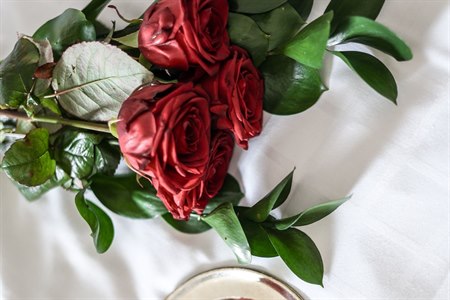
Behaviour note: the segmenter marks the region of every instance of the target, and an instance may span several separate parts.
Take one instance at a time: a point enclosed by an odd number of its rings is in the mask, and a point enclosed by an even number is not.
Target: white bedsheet
[[[324,288],[305,283],[295,277],[279,259],[254,259],[250,267],[272,273],[292,285],[307,299],[449,299],[449,3],[445,0],[387,0],[379,19],[406,40],[412,47],[415,57],[412,62],[400,63],[386,56],[380,56],[396,77],[399,88],[399,106],[395,107],[369,88],[339,60],[331,61],[330,89],[314,108],[302,114],[289,117],[266,116],[264,133],[251,142],[249,152],[236,151],[230,171],[240,179],[246,194],[245,204],[252,203],[261,197],[296,165],[293,191],[288,204],[278,211],[280,215],[288,216],[314,204],[353,193],[353,198],[325,220],[303,229],[316,241],[323,256],[325,267]],[[1,278],[3,299],[161,299],[190,276],[215,267],[236,265],[233,254],[214,232],[191,236],[176,232],[159,220],[137,221],[110,214],[115,224],[116,236],[111,249],[104,255],[96,254],[87,226],[77,213],[73,194],[59,190],[52,191],[40,201],[28,204],[2,172],[1,177]],[[31,34],[40,24],[69,7],[82,8],[87,1],[1,0],[0,56],[5,57],[13,48],[17,32]],[[123,1],[112,1],[130,18],[138,15],[149,5],[148,1]],[[318,16],[328,4],[327,0],[316,0],[313,17]],[[109,10],[102,19],[118,19]]]

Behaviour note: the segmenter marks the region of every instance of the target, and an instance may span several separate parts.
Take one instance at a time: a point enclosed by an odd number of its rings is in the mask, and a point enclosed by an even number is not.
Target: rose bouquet
[[[298,277],[310,283],[322,284],[323,264],[319,251],[312,240],[298,228],[318,221],[337,209],[348,197],[319,205],[283,219],[277,219],[270,214],[287,200],[292,185],[293,171],[252,207],[238,206],[243,194],[239,184],[228,172],[234,146],[250,149],[249,141],[262,132],[263,111],[280,115],[290,115],[302,112],[313,106],[327,89],[321,79],[324,56],[330,54],[340,58],[378,93],[395,103],[398,94],[395,80],[385,65],[372,55],[364,52],[336,50],[336,46],[351,42],[375,48],[401,61],[412,59],[412,54],[407,45],[387,28],[374,20],[384,4],[384,0],[331,0],[324,15],[306,24],[314,0],[160,0],[151,4],[142,17],[127,21],[115,7],[119,17],[130,24],[118,31],[114,21],[110,27],[98,21],[97,17],[110,0],[93,0],[83,10],[71,9],[44,24],[31,36],[21,35],[12,51],[0,64],[0,140],[5,151],[1,167],[28,200],[34,201],[51,189],[59,186],[76,192],[75,205],[90,227],[97,252],[103,253],[110,247],[114,234],[113,223],[101,206],[125,217],[147,219],[161,217],[176,229],[186,233],[200,233],[213,228],[231,248],[240,263],[249,263],[252,256],[269,257],[279,256]],[[85,199],[86,190],[91,190],[102,205]],[[118,169],[121,159],[127,167],[125,171]]]

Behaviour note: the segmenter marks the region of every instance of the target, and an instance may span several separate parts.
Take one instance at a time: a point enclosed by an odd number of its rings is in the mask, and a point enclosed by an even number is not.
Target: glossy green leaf
[[[198,217],[191,216],[191,218],[187,221],[182,221],[174,219],[170,213],[165,213],[167,214],[162,215],[163,219],[170,225],[175,229],[181,232],[189,234],[197,234],[205,232],[211,229],[211,228],[208,224],[203,221]]]
[[[64,110],[77,117],[85,120],[106,122],[117,117],[121,105],[136,88],[153,80],[153,74],[127,54],[116,47],[98,42],[90,42],[75,45],[66,50],[53,71],[53,77],[52,86],[58,94],[57,100]],[[101,61],[101,63],[90,63],[94,61]]]
[[[252,256],[265,257],[274,257],[278,256],[277,252],[273,247],[266,232],[262,227],[260,223],[256,223],[248,220],[244,218],[241,218],[240,221],[250,246]]]
[[[230,13],[228,21],[228,32],[232,43],[237,45],[247,50],[250,54],[255,65],[259,66],[258,65],[263,62],[267,54],[269,47],[269,36],[264,33],[259,27],[253,19],[248,16],[234,13]]]
[[[33,83],[33,75],[40,61],[40,54],[38,48],[29,39],[22,38],[17,41],[13,50],[0,64],[0,109],[17,109],[28,100],[28,95],[31,90]]]
[[[122,37],[113,38],[114,41],[118,42],[123,45],[134,48],[138,48],[138,37],[139,31],[137,31]]]
[[[126,217],[142,219],[152,219],[168,212],[161,200],[156,195],[156,191],[150,183],[144,179],[138,184],[136,174],[132,174],[120,175],[113,176],[97,175],[93,177],[90,187],[96,196],[102,203],[106,207],[113,212]]]
[[[279,6],[287,2],[287,0],[257,0],[259,1],[251,0],[229,0],[230,11],[244,13],[248,13],[255,14],[267,12],[274,9]]]
[[[260,68],[265,81],[264,110],[270,113],[280,115],[288,115],[300,113],[312,107],[318,100],[323,92],[327,90],[322,81],[318,70],[301,64],[290,58],[282,55],[274,55],[267,58]]]
[[[386,66],[376,58],[368,54],[361,52],[350,51],[342,52],[334,51],[332,53],[340,58],[353,70],[369,85],[380,94],[396,104],[397,94],[398,96],[397,86],[394,77]]]
[[[300,29],[305,22],[302,19],[296,11],[289,3],[286,3],[267,13],[252,15],[251,18],[255,21],[262,31],[268,35],[269,45],[269,51],[274,49],[288,42]]]
[[[280,231],[266,229],[270,240],[277,253],[291,270],[295,274],[301,279],[312,284],[323,285],[323,279],[324,269],[322,259],[319,251],[313,241],[306,234],[299,230],[295,229],[291,229]]]
[[[251,256],[250,247],[240,223],[231,203],[224,203],[217,208],[212,212],[201,219],[215,230],[232,250],[240,263],[251,263]]]
[[[111,139],[103,139],[95,148],[95,162],[94,160],[95,168],[95,173],[103,174],[113,176],[119,164],[121,156],[120,154],[120,150],[119,146],[110,144]]]
[[[279,184],[262,199],[253,206],[244,212],[244,216],[250,220],[256,222],[264,222],[269,216],[271,211],[279,206],[284,203],[288,196],[290,192],[292,184],[293,176],[295,169],[291,173],[286,176]]]
[[[333,33],[339,24],[346,20],[349,16],[360,16],[369,18],[375,20],[379,14],[384,4],[385,0],[331,0],[327,8],[326,7],[326,12],[333,11],[335,15],[331,24],[331,32]]]
[[[106,6],[112,0],[92,0],[82,11],[85,15],[88,20],[92,22],[94,21]]]
[[[44,98],[43,99],[39,99],[40,101],[41,106],[48,109],[52,112],[58,115],[61,115],[61,112],[58,104],[54,99]]]
[[[345,202],[351,198],[349,196],[344,198],[324,203],[310,208],[297,215],[283,219],[274,221],[274,226],[279,230],[285,230],[293,226],[305,226],[316,222],[324,218],[333,212]]]
[[[240,188],[239,182],[231,175],[227,174],[222,187],[218,194],[210,200],[203,213],[203,214],[207,214],[211,212],[215,209],[220,205],[227,202],[231,203],[235,206],[239,204],[240,201],[244,196]]]
[[[80,11],[75,9],[69,8],[59,16],[47,22],[43,25],[34,33],[33,38],[39,41],[48,39],[49,40],[56,58],[60,57],[65,49],[74,44],[84,41],[94,41],[96,38],[96,34],[94,26],[91,22],[87,20],[84,14]]]
[[[76,206],[79,212],[83,219],[87,222],[90,227],[92,232],[91,235],[93,239],[96,249],[98,253],[103,253],[107,251],[111,245],[114,237],[114,229],[113,224],[109,216],[100,208],[96,205],[90,201],[84,198],[84,191],[77,193],[75,200]]]
[[[100,173],[108,174],[112,175],[117,167],[120,159],[120,153],[117,147],[115,148],[107,144],[107,139],[105,139],[105,135],[78,131],[71,129],[67,129],[59,133],[55,141],[55,159],[60,167],[73,178],[83,179],[87,179],[93,175]]]
[[[320,17],[312,22],[299,32],[282,50],[283,54],[307,66],[318,69],[322,68],[324,54],[325,52],[330,32],[330,23],[333,17],[333,13],[331,12]]]
[[[288,2],[298,13],[305,22],[308,18],[311,12],[313,6],[314,0],[288,0]]]
[[[37,186],[43,184],[55,174],[56,164],[54,160],[51,157],[49,150],[49,133],[47,129],[39,128],[33,130],[26,135],[25,139],[16,141],[5,154],[1,166],[10,179],[26,186]]]
[[[22,185],[16,183],[18,189],[23,196],[29,201],[34,201],[40,198],[46,193],[52,189],[60,186],[70,180],[70,178],[63,170],[56,166],[56,171],[54,175],[44,183],[40,185],[31,187]]]
[[[392,56],[399,61],[404,61],[412,59],[412,53],[410,48],[398,36],[383,25],[370,19],[363,17],[349,17],[338,27],[334,36],[328,41],[330,46],[350,42],[364,44],[382,51]]]

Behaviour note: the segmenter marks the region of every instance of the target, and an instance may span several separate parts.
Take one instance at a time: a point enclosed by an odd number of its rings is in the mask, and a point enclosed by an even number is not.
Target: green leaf
[[[86,16],[87,19],[92,22],[94,21],[106,6],[112,0],[92,0],[82,11]]]
[[[109,216],[100,208],[90,201],[84,198],[84,191],[80,191],[76,196],[75,200],[76,206],[80,214],[90,227],[92,232],[91,235],[94,241],[94,244],[98,253],[103,253],[107,251],[111,245],[114,237],[114,229],[113,224]]]
[[[233,251],[239,263],[250,263],[251,257],[250,247],[240,223],[231,203],[224,203],[217,208],[207,216],[202,217],[202,220],[215,229],[220,236]]]
[[[109,145],[103,144],[106,142],[105,135],[83,132],[71,129],[67,129],[59,133],[54,143],[55,151],[55,158],[59,166],[68,174],[73,178],[83,179],[87,179],[93,175],[100,173],[113,174],[118,164],[120,158],[120,154],[117,147],[114,151]]]
[[[94,172],[107,175],[114,175],[115,172],[120,162],[120,150],[119,146],[111,145],[109,139],[103,139],[95,148],[95,165],[96,171]]]
[[[322,259],[319,251],[314,243],[306,234],[299,230],[295,229],[291,229],[280,231],[266,229],[270,240],[274,248],[282,259],[291,270],[295,274],[301,279],[307,282],[323,286],[323,277],[324,269]]]
[[[269,51],[274,49],[288,42],[300,29],[305,22],[302,19],[296,11],[289,3],[286,3],[267,13],[252,15],[251,17],[265,34],[269,35]]]
[[[257,66],[264,61],[268,51],[269,45],[269,36],[264,33],[259,27],[253,19],[245,15],[233,13],[230,13],[228,20],[228,32],[232,43],[237,45],[247,50],[250,54],[255,65]]]
[[[330,32],[330,22],[333,17],[333,13],[331,12],[320,17],[312,22],[299,32],[282,50],[283,54],[303,64],[313,68],[320,69],[323,63],[323,59],[327,44]]]
[[[40,54],[38,49],[32,41],[22,38],[17,41],[13,50],[0,64],[0,109],[17,109],[28,100],[28,96],[33,84],[33,75],[40,61]]]
[[[260,223],[265,221],[269,216],[271,211],[279,206],[284,203],[287,198],[289,194],[291,189],[293,176],[295,169],[290,173],[270,192],[266,196],[253,206],[244,212],[244,216],[250,220],[256,222]]]
[[[318,70],[301,64],[290,58],[282,55],[274,55],[267,58],[265,62],[261,65],[260,69],[263,75],[265,84],[264,105],[264,110],[270,113],[280,115],[289,115],[302,112],[313,106],[318,100],[323,92],[327,90],[322,81]]]
[[[349,51],[343,52],[333,51],[332,53],[340,58],[353,70],[369,85],[380,94],[396,104],[397,94],[398,96],[397,86],[394,77],[386,66],[376,58],[368,54],[361,52]]]
[[[90,187],[96,196],[104,206],[115,213],[129,218],[146,219],[155,218],[168,212],[161,200],[156,195],[156,191],[146,179],[142,181],[143,187],[137,181],[136,174],[131,174],[114,176],[96,175],[93,177]]]
[[[37,186],[44,183],[53,176],[55,172],[56,164],[49,152],[49,133],[46,129],[41,128],[32,130],[23,140],[16,141],[5,154],[1,166],[9,177],[14,181],[27,186]]]
[[[266,232],[263,228],[260,223],[256,223],[248,220],[244,218],[241,218],[240,221],[245,234],[249,243],[252,255],[260,257],[274,257],[278,256],[277,252],[273,247]]]
[[[363,0],[365,1],[357,0],[331,0],[325,12],[334,11],[334,16],[333,20],[331,24],[331,33],[334,33],[339,24],[346,20],[349,16],[360,16],[375,20],[379,14],[384,4],[385,0]]]
[[[335,45],[343,43],[352,42],[364,44],[382,51],[392,56],[399,61],[404,61],[412,59],[412,53],[410,48],[398,36],[383,25],[370,19],[363,17],[355,17],[348,17],[337,29],[335,34],[329,41],[329,45]]]
[[[137,31],[122,37],[113,38],[114,41],[118,42],[123,45],[134,48],[138,48],[138,37],[139,31]]]
[[[218,194],[212,199],[210,200],[203,213],[203,214],[207,214],[211,212],[215,209],[220,205],[227,202],[231,203],[234,205],[238,205],[240,201],[244,196],[240,188],[239,182],[231,175],[227,174],[222,187]]]
[[[153,80],[153,74],[127,54],[116,47],[98,42],[90,42],[75,45],[66,50],[54,70],[52,84],[55,91],[59,95],[58,100],[63,109],[69,113],[84,120],[95,121],[107,121],[117,117],[121,105],[136,88]],[[94,61],[102,63],[92,63]]]
[[[48,109],[52,112],[58,115],[61,115],[61,111],[60,110],[57,102],[53,99],[45,98],[41,98],[43,99],[39,99],[41,106]]]
[[[31,187],[26,186],[16,183],[18,189],[25,198],[29,201],[34,201],[40,198],[46,193],[52,189],[62,185],[71,179],[63,170],[56,166],[56,171],[53,177],[49,179],[44,183],[40,185]]]
[[[309,16],[313,6],[314,0],[288,0],[288,3],[296,10],[303,20],[307,20]]]
[[[287,2],[287,0],[257,0],[259,1],[251,0],[229,0],[230,11],[244,13],[249,13],[254,14],[267,12]]]
[[[43,25],[34,33],[33,38],[39,41],[49,40],[56,58],[61,56],[65,49],[74,44],[84,41],[94,41],[96,38],[96,34],[94,26],[91,22],[87,20],[84,14],[80,11],[75,9],[69,8],[57,17],[47,22]]]
[[[351,196],[340,199],[328,202],[312,207],[308,209],[297,215],[283,219],[274,221],[273,223],[278,230],[285,230],[293,226],[305,226],[316,222],[324,218],[333,212],[341,205],[351,198]]]
[[[162,215],[163,219],[170,225],[175,229],[181,232],[188,234],[197,234],[205,232],[211,229],[211,227],[206,223],[200,219],[200,217],[196,218],[191,216],[191,218],[187,221],[182,221],[174,219],[170,213],[165,213],[167,214]]]

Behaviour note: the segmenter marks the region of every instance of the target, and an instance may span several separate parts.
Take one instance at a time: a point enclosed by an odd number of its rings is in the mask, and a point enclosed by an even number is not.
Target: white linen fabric
[[[396,77],[399,88],[399,98],[397,107],[374,92],[338,59],[328,59],[332,71],[325,75],[330,91],[326,92],[316,106],[302,114],[286,117],[265,115],[265,127],[261,136],[252,140],[248,152],[236,149],[230,172],[238,178],[246,195],[243,204],[253,204],[296,166],[293,190],[288,202],[277,212],[279,216],[289,216],[315,204],[353,194],[352,199],[327,218],[303,229],[316,243],[322,254],[325,267],[324,288],[305,283],[292,274],[279,258],[267,259],[254,258],[250,267],[271,273],[295,287],[307,299],[449,299],[449,28],[449,2],[445,0],[387,0],[378,20],[402,36],[411,46],[415,56],[411,62],[399,63],[384,55],[378,55]],[[162,299],[176,287],[194,274],[216,267],[237,265],[232,253],[213,230],[200,235],[186,235],[174,231],[161,220],[137,221],[110,214],[115,224],[116,236],[111,249],[104,255],[96,254],[87,226],[78,214],[74,202],[74,195],[59,189],[52,191],[39,201],[28,203],[18,192],[3,172],[1,176],[1,267],[2,299]],[[18,33],[32,34],[39,25],[70,7],[82,8],[88,1],[1,0],[0,56],[5,57],[12,49]],[[150,1],[113,1],[128,18],[139,16]],[[327,5],[328,0],[315,0],[312,18],[318,17]],[[101,16],[106,21],[118,19],[110,9]]]

